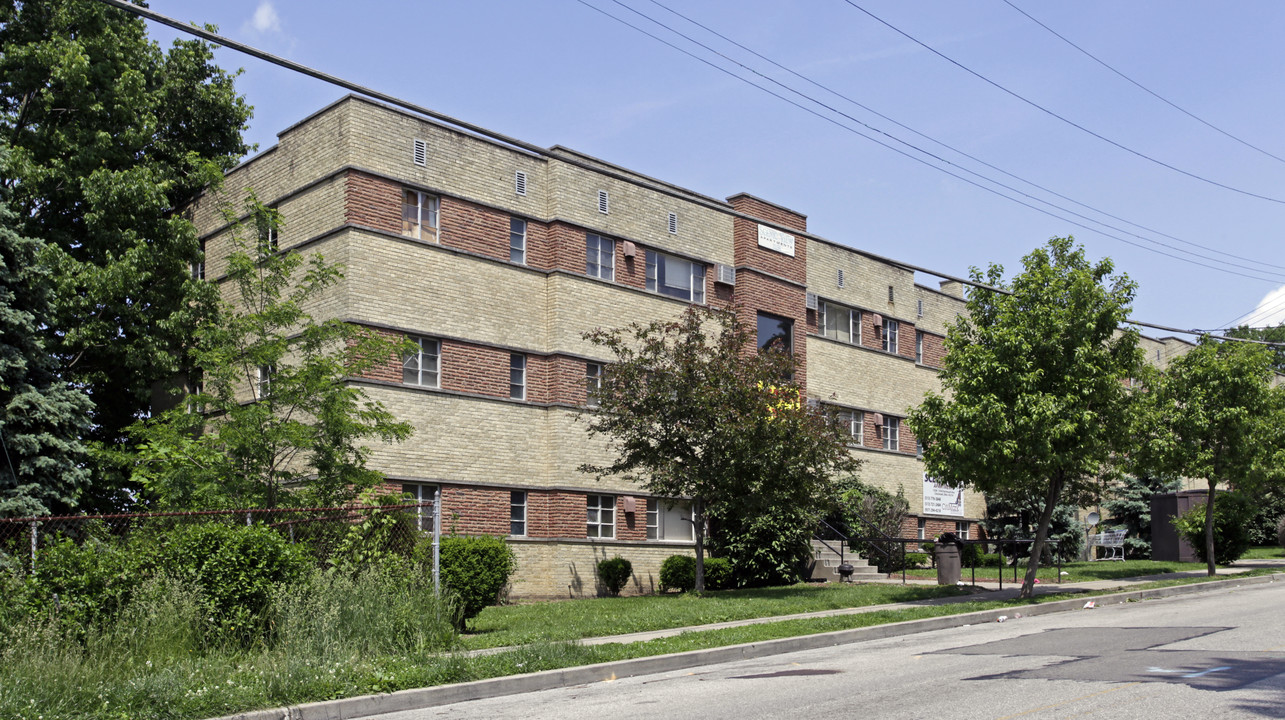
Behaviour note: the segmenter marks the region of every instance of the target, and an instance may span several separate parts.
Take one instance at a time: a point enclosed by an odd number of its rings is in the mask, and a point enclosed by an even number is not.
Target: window
[[[917,518],[917,537],[920,541],[925,539],[926,523],[926,518]]]
[[[899,321],[888,319],[884,319],[881,335],[881,346],[884,351],[894,354],[898,354],[898,343]]]
[[[199,258],[191,264],[192,278],[198,280],[204,280],[206,276],[205,264],[206,246],[206,242],[202,239],[199,246]]]
[[[757,316],[757,346],[759,350],[772,349],[788,353],[792,353],[792,332],[793,320],[760,312]]]
[[[601,390],[602,385],[603,365],[599,363],[586,363],[586,373],[585,377],[586,395],[586,404],[595,408],[598,404],[598,394]]]
[[[659,498],[647,498],[647,540],[671,540],[690,541],[694,539],[693,525],[691,517],[691,507],[689,502]]]
[[[705,296],[705,269],[704,265],[653,251],[646,250],[646,289],[694,303],[703,303]]]
[[[411,496],[411,503],[432,503],[436,501],[438,489],[436,485],[413,483],[402,484],[402,492]],[[432,532],[433,526],[434,509],[431,505],[427,506],[422,506],[415,508],[417,529],[424,532]]]
[[[510,223],[510,261],[515,263],[526,264],[526,245],[527,221],[519,218],[511,218]]]
[[[270,218],[266,214],[256,218],[259,248],[261,254],[275,253],[279,249],[278,232],[274,218]]]
[[[614,241],[595,234],[587,234],[586,241],[586,271],[587,275],[607,280],[614,280]]]
[[[515,353],[510,355],[510,397],[521,400],[526,398],[526,390],[527,380],[526,376],[527,360],[525,355]]]
[[[956,521],[956,534],[960,539],[965,540],[969,539],[969,522],[965,521]]]
[[[406,189],[404,193],[402,234],[413,238],[437,241],[438,237],[438,217],[439,201],[437,197],[422,192]]]
[[[915,338],[916,342],[915,347],[915,359],[916,363],[923,364],[923,355],[924,333],[917,330]]]
[[[527,499],[527,493],[524,491],[511,491],[510,496],[510,527],[509,534],[513,536],[525,536],[527,533],[526,527]]]
[[[862,411],[845,410],[837,413],[837,418],[852,440],[851,444],[859,445],[863,445],[863,436],[864,414]]]
[[[521,171],[515,171],[515,193],[520,196],[525,196],[527,193],[527,176],[525,172]]]
[[[615,525],[615,497],[610,495],[587,495],[587,536],[591,538],[613,538]]]
[[[440,344],[438,340],[420,337],[410,337],[410,341],[414,344],[414,348],[407,353],[403,360],[403,384],[429,387],[440,387]]]
[[[257,397],[260,399],[267,398],[270,394],[270,388],[274,371],[274,367],[270,365],[261,365],[258,367],[257,390]]]
[[[609,210],[609,199],[607,191],[603,190],[598,190],[598,211],[603,214],[608,214]]]
[[[887,450],[899,450],[899,419],[894,417],[885,416],[882,431],[883,448]]]
[[[818,309],[819,317],[818,323],[821,334],[825,337],[849,343],[860,344],[860,332],[861,312],[823,301],[819,303]]]

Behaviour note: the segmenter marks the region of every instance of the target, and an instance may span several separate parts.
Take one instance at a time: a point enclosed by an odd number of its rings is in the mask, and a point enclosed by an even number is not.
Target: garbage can
[[[937,571],[937,581],[939,585],[957,585],[961,578],[962,556],[963,544],[954,533],[945,532],[937,540],[933,550]]]

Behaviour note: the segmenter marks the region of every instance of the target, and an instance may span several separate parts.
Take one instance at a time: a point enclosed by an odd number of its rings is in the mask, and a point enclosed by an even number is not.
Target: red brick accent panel
[[[900,418],[898,439],[899,449],[901,452],[915,454],[917,450],[917,438],[904,418]]]
[[[393,353],[385,361],[376,363],[366,370],[362,376],[366,378],[397,383],[403,382],[402,359],[399,354]],[[399,341],[404,338],[404,334],[388,330],[366,328],[366,330],[388,339]]]
[[[555,491],[548,493],[531,493],[528,497],[528,535],[535,537],[585,538],[587,534],[586,529],[586,494]]]
[[[443,197],[440,201],[440,241],[442,245],[494,258],[509,260],[510,215],[450,197]]]
[[[634,246],[635,256],[631,258],[625,257],[625,241],[617,239],[615,243],[615,279],[617,283],[639,289],[646,289],[646,249],[636,244]]]
[[[800,231],[806,232],[807,228],[806,216],[746,194],[739,194],[726,199],[735,211]]]
[[[939,368],[943,366],[946,352],[944,344],[945,337],[927,332],[923,332],[923,351],[922,364],[927,366]]]
[[[743,321],[749,324],[752,333],[756,332],[758,311],[794,320],[792,343],[796,364],[795,382],[806,392],[806,329],[805,289],[749,270],[738,274],[734,297],[736,305],[740,308]]]
[[[585,238],[586,232],[581,228],[561,222],[555,222],[550,224],[547,230],[547,243],[549,247],[550,269],[557,269],[584,275],[586,266],[586,251]]]
[[[463,486],[442,486],[442,520],[444,532],[453,530],[459,534],[470,535],[484,534],[505,536],[509,534],[510,508],[510,491],[506,489],[483,488]]]
[[[348,171],[346,178],[345,207],[345,221],[395,233],[401,233],[402,194],[403,190],[401,184],[355,171]]]
[[[947,532],[956,533],[956,522],[952,520],[945,520],[933,518],[926,518],[924,536],[926,542],[933,541],[943,533]],[[901,531],[901,538],[914,538],[918,536],[918,517],[911,516],[903,520]],[[980,527],[970,522],[968,526],[969,532],[969,539],[978,539],[973,535]],[[913,544],[906,548],[910,551],[916,551]]]
[[[634,496],[634,512],[625,513],[625,496],[620,494],[617,498],[616,511],[616,538],[622,540],[641,541],[646,539],[646,498],[642,496]]]
[[[496,397],[510,397],[510,351],[494,348],[451,341],[442,343],[441,370],[441,385],[443,389],[474,393]],[[528,364],[528,396],[532,395],[530,363]]]

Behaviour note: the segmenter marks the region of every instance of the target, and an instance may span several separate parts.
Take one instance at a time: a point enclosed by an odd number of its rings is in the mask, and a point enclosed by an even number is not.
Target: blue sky
[[[664,5],[848,98],[834,96],[729,44],[650,0],[472,0],[468,2],[288,2],[284,0],[152,0],[152,10],[187,21],[215,24],[232,38],[470,122],[540,145],[560,144],[717,198],[745,191],[809,215],[809,230],[829,239],[957,276],[994,261],[1014,274],[1022,256],[1054,235],[1075,235],[1092,257],[1109,256],[1140,285],[1133,318],[1183,328],[1218,328],[1245,318],[1257,325],[1285,321],[1285,159],[1285,101],[1285,6],[1272,0],[1230,3],[1085,1],[1074,3],[853,0],[812,0],[805,2],[660,0]],[[279,131],[343,94],[342,90],[225,49],[217,57],[224,68],[245,68],[237,86],[256,110],[248,138],[266,149]],[[966,168],[1067,208],[1051,217],[928,167],[748,85],[606,16],[596,6],[868,135],[886,132],[957,164],[950,170],[1031,204],[1039,204],[965,173]],[[764,80],[628,10],[632,7],[876,129],[872,131]],[[1014,6],[1175,105],[1237,139],[1232,139],[1149,95],[1022,15]],[[989,84],[870,17],[870,13],[983,77],[1123,147],[1098,139]],[[1202,264],[1193,264],[1126,244],[1103,233]],[[175,32],[153,24],[151,35],[166,45]],[[1115,225],[1116,231],[1073,217],[1068,209]],[[1021,179],[1002,174],[958,154],[957,149]],[[1071,199],[1055,198],[1028,181]]]

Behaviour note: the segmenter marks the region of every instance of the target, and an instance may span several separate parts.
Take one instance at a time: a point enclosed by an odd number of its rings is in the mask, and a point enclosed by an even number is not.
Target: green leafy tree
[[[58,377],[56,360],[46,350],[41,331],[51,320],[52,278],[39,260],[43,242],[18,234],[16,219],[7,202],[8,190],[0,185],[0,449],[0,515],[16,516],[45,514],[74,507],[79,492],[89,480],[85,450],[79,438],[89,430],[89,398],[70,386]],[[0,174],[4,174],[8,153],[0,147]]]
[[[1209,491],[1205,513],[1204,554],[1209,575],[1214,575],[1216,557],[1214,528],[1216,491],[1219,486],[1246,490],[1280,483],[1285,469],[1280,464],[1285,446],[1282,390],[1271,388],[1271,353],[1265,346],[1234,342],[1224,342],[1205,335],[1194,349],[1170,362],[1164,372],[1146,371],[1136,410],[1134,434],[1142,441],[1130,458],[1138,471],[1206,479]]]
[[[1002,267],[992,264],[985,275],[974,268],[973,279],[991,286],[970,288],[967,309],[948,330],[944,366],[940,376],[944,393],[932,393],[910,414],[909,424],[923,444],[926,470],[941,482],[1003,496],[1036,498],[1039,509],[1036,532],[1021,596],[1030,598],[1055,509],[1061,504],[1083,504],[1098,496],[1112,472],[1112,458],[1127,446],[1127,396],[1123,383],[1141,363],[1135,330],[1118,330],[1126,318],[1137,286],[1125,275],[1114,275],[1110,259],[1091,263],[1071,238],[1055,238],[1023,259],[1024,271],[1004,287]]]
[[[1259,340],[1276,344],[1270,346],[1272,356],[1271,363],[1275,372],[1285,374],[1285,321],[1275,326],[1256,328],[1243,325],[1227,330],[1225,334],[1229,337],[1246,339]]]
[[[616,458],[607,465],[585,464],[580,469],[598,476],[618,475],[637,482],[651,492],[664,496],[692,498],[696,541],[696,591],[704,591],[705,521],[711,512],[725,518],[781,513],[775,509],[790,509],[789,524],[803,522],[794,510],[805,511],[814,520],[836,491],[832,477],[855,472],[859,464],[846,447],[841,430],[833,419],[810,409],[792,380],[795,360],[789,355],[774,351],[755,352],[755,337],[735,312],[691,307],[678,320],[589,332],[586,338],[615,356],[604,372],[597,406],[586,414],[590,436],[605,435]],[[776,527],[780,535],[799,531],[799,527]],[[810,532],[814,523],[809,521],[802,531]]]
[[[402,344],[340,320],[316,321],[306,309],[342,276],[340,268],[317,255],[275,251],[262,229],[279,226],[278,214],[250,198],[245,205],[250,222],[238,223],[229,210],[233,251],[228,260],[227,279],[236,290],[237,304],[222,303],[219,314],[197,328],[192,356],[199,374],[183,403],[130,429],[137,446],[134,474],[152,499],[165,506],[186,508],[274,506],[286,501],[330,504],[345,502],[383,478],[365,465],[370,450],[360,443],[371,437],[390,443],[408,438],[411,428],[346,380],[401,354]],[[285,487],[297,487],[305,492],[282,496]]]
[[[89,440],[108,449],[121,449],[127,427],[148,412],[152,385],[179,369],[195,315],[213,300],[206,287],[191,281],[189,268],[200,252],[192,224],[178,212],[249,150],[240,137],[252,110],[233,89],[233,76],[212,64],[212,47],[200,41],[178,41],[166,52],[147,38],[143,20],[94,0],[0,0],[0,135],[13,149],[10,166],[0,182],[10,191],[19,234],[47,243],[46,260],[54,270],[53,311],[45,328],[47,349],[57,357],[62,380],[86,390],[94,405]],[[124,468],[104,463],[120,453],[95,454],[91,503],[107,506],[126,504],[129,496],[121,491]]]
[[[994,493],[987,496],[986,517],[979,523],[985,531],[988,538],[1001,539],[1026,539],[1032,537],[1036,528],[1034,524],[1040,518],[1043,507],[1043,498],[1038,496],[1020,495],[1010,498]],[[1041,556],[1041,563],[1054,562],[1059,557],[1067,562],[1078,556],[1085,543],[1084,527],[1076,518],[1077,506],[1063,503],[1056,506],[1052,516],[1047,535],[1048,544]],[[1014,546],[1010,545],[1002,549],[1007,559],[1014,560]]]

